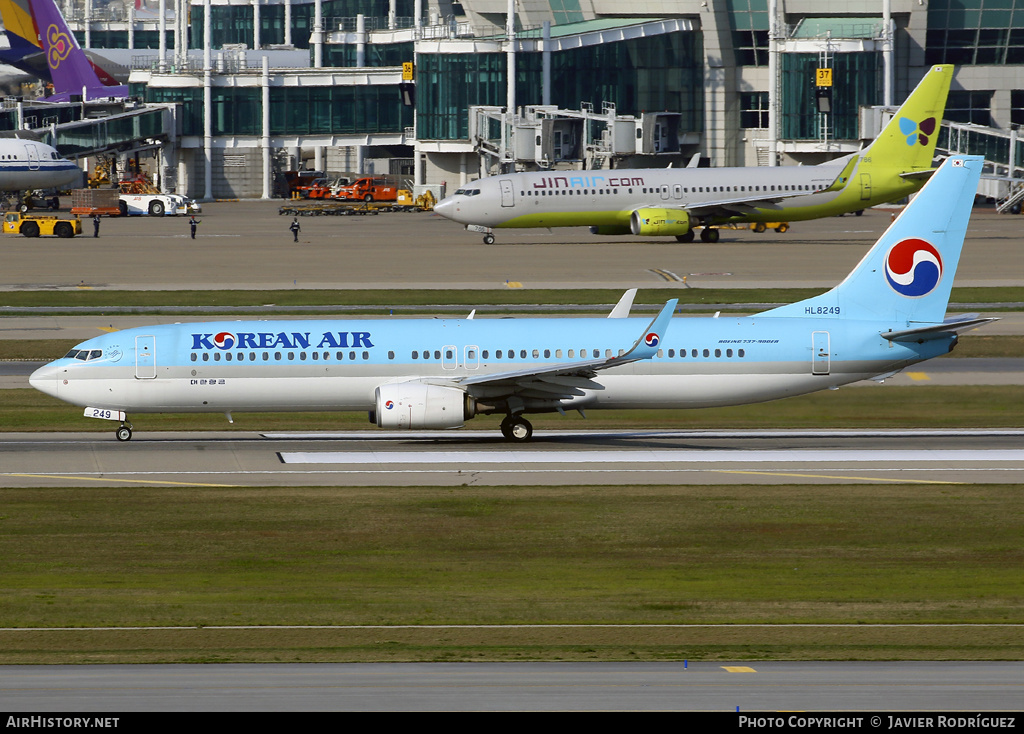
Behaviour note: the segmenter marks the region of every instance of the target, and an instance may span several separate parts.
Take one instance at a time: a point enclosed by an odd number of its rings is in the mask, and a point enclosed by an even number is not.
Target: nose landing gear
[[[122,422],[120,426],[116,430],[115,434],[118,441],[124,442],[129,441],[132,437],[132,424],[129,422]]]

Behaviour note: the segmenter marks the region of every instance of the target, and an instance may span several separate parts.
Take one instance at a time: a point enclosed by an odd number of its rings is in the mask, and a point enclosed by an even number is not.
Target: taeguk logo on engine
[[[887,281],[894,291],[906,297],[915,298],[926,296],[933,291],[941,280],[943,270],[942,259],[936,248],[926,241],[916,238],[907,238],[899,242],[890,249],[885,259],[885,273]]]

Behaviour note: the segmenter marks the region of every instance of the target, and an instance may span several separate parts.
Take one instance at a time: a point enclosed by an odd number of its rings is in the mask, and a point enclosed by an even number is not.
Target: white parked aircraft
[[[82,171],[75,163],[62,157],[56,149],[31,137],[1,137],[0,142],[0,191],[27,191],[40,189],[72,187],[82,181]]]
[[[550,171],[495,175],[467,184],[434,206],[434,212],[484,234],[484,243],[494,243],[494,228],[540,228],[588,226],[595,235],[674,236],[680,242],[694,241],[694,228],[700,225],[702,241],[718,241],[717,224],[809,220],[862,210],[877,204],[897,200],[919,190],[932,171],[932,162],[954,66],[933,66],[875,140],[863,151],[816,166]]]
[[[368,411],[373,424],[396,429],[457,428],[478,414],[504,414],[500,430],[509,440],[529,440],[533,429],[524,414],[602,408],[690,408],[744,404],[809,393],[891,373],[951,351],[960,332],[993,319],[971,317],[944,318],[983,162],[980,157],[955,156],[948,159],[842,283],[822,295],[748,317],[672,318],[677,301],[669,300],[653,320],[623,317],[629,306],[620,303],[608,318],[425,319],[220,322],[138,327],[93,338],[31,374],[32,387],[86,409],[85,416],[118,420],[117,438],[128,441],[133,433],[127,413],[273,411]]]

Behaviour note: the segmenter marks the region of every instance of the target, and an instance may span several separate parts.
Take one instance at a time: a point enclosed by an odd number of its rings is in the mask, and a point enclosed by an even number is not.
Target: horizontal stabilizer
[[[952,334],[956,334],[990,322],[1000,320],[996,317],[979,318],[965,317],[946,319],[943,323],[896,331],[883,332],[881,336],[887,340],[901,342],[908,341],[912,342],[927,341],[932,339],[945,338]]]
[[[927,180],[934,174],[937,169],[927,169],[915,171],[906,172],[899,174],[900,178],[907,180]]]

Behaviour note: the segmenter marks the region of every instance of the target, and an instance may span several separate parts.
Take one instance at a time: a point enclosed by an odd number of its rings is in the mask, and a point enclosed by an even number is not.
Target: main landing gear
[[[502,434],[506,439],[517,443],[529,441],[533,433],[533,428],[530,422],[520,415],[509,415],[503,419],[500,426]]]
[[[120,426],[116,430],[115,434],[118,441],[125,442],[131,440],[132,436],[132,424],[129,422],[122,422]]]

